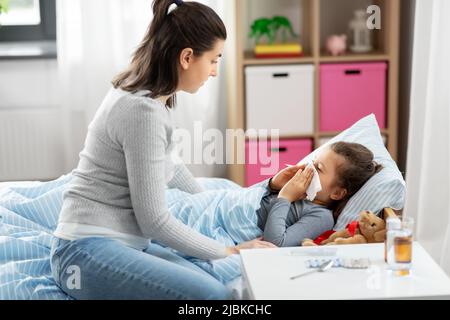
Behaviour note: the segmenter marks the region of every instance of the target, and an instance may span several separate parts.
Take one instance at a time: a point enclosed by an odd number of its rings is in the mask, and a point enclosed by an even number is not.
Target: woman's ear
[[[342,200],[347,194],[347,190],[344,188],[337,187],[332,193],[330,196],[331,199],[337,201]]]
[[[181,67],[183,70],[187,70],[192,62],[194,54],[192,48],[187,48],[183,49],[180,55],[180,63]]]

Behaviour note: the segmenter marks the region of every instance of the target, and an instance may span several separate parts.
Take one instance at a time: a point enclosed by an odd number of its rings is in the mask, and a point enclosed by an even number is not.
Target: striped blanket
[[[0,300],[7,299],[71,299],[56,286],[52,278],[49,259],[52,233],[56,227],[62,202],[62,193],[72,176],[66,175],[50,182],[26,182],[0,185],[0,215],[8,232],[7,236],[0,234]],[[167,201],[170,211],[185,223],[197,230],[228,245],[256,238],[262,232],[257,228],[255,214],[264,190],[257,186],[250,188],[243,188],[225,179],[200,178],[199,182],[209,191],[196,195],[190,195],[175,189],[167,189]],[[239,256],[232,256],[228,258],[209,262],[189,257],[184,257],[197,264],[223,283],[227,283],[240,275],[240,263]]]

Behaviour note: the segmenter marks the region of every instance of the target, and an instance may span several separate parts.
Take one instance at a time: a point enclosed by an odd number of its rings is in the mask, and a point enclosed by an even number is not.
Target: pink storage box
[[[362,118],[374,112],[380,128],[386,128],[386,79],[387,63],[381,62],[379,63],[341,64],[322,64],[320,67],[320,131],[338,131],[345,130]]]
[[[251,140],[246,142],[246,151],[245,180],[246,186],[250,186],[273,176],[280,170],[286,167],[286,164],[292,165],[296,164],[305,157],[312,152],[313,144],[311,139],[281,139],[278,147],[269,141],[257,140]]]

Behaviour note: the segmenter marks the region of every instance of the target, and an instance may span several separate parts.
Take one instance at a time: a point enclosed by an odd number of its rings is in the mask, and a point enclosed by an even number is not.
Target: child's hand
[[[305,168],[307,169],[302,170],[302,169],[298,170],[294,176],[286,183],[279,193],[278,197],[283,198],[291,202],[292,202],[306,198],[306,191],[310,184],[312,180],[314,173],[313,169],[310,167]]]
[[[278,191],[282,189],[289,180],[300,170],[304,170],[306,166],[306,164],[301,164],[303,165],[298,165],[285,168],[276,174],[272,179],[270,183],[270,188],[273,190]]]

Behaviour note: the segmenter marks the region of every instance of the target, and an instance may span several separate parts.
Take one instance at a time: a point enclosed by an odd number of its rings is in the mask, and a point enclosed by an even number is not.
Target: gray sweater
[[[172,216],[168,210],[165,198],[165,187],[178,188],[191,194],[203,191],[183,163],[173,164],[171,153],[173,148],[172,135],[173,129],[169,112],[160,101],[148,97],[148,91],[143,91],[133,94],[117,89],[111,89],[89,126],[84,148],[80,154],[79,166],[73,171],[73,178],[65,193],[59,223],[75,223],[103,227],[122,233],[156,240],[172,248],[191,256],[203,259],[218,259],[226,256],[224,245],[195,231]]]
[[[334,220],[332,211],[324,206],[315,204],[306,200],[301,200],[291,203],[287,200],[282,198],[278,198],[278,193],[269,187],[269,179],[260,184],[265,187],[266,191],[261,200],[261,207],[257,210],[258,222],[258,226],[263,232],[263,239],[281,247],[285,247],[300,246],[302,241],[306,238],[315,239],[324,232],[332,229],[334,225]]]

